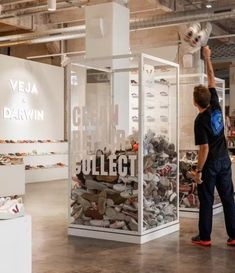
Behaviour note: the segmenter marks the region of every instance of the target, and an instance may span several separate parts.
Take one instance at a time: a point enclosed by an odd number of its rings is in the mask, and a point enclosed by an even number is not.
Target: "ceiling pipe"
[[[49,1],[36,6],[32,6],[23,8],[12,9],[6,10],[3,9],[3,13],[4,14],[0,15],[0,19],[9,18],[19,16],[28,16],[30,15],[43,13],[44,14],[49,12],[63,9],[67,9],[77,7],[82,7],[87,4],[90,0],[77,0],[79,1],[73,0],[69,1],[63,0],[57,0],[55,3],[55,0],[47,0]],[[56,7],[55,5],[56,2]]]
[[[51,12],[51,10],[48,10],[48,5],[46,4],[44,5],[39,5],[36,7],[31,7],[23,9],[13,10],[9,12],[3,12],[1,16],[0,14],[0,19],[13,18],[17,16],[29,16],[34,14],[47,13]],[[64,1],[62,2],[57,3],[57,10],[65,9],[74,8],[72,5]]]
[[[61,53],[53,54],[48,54],[44,55],[34,56],[27,57],[27,59],[31,60],[36,59],[46,58],[55,57],[60,57],[64,55],[70,56],[75,55],[83,55],[87,52],[83,51],[74,51],[72,52]]]
[[[229,11],[225,11],[217,12],[216,11],[208,12],[208,10],[199,10],[184,12],[171,13],[164,15],[152,16],[151,19],[131,19],[130,24],[130,30],[133,31],[137,30],[154,28],[159,27],[164,27],[175,26],[183,24],[190,23],[194,21],[201,22],[216,21],[224,19],[234,18],[235,16],[235,7],[234,5],[234,9],[230,9]]]
[[[151,17],[151,19],[131,19],[130,24],[130,31],[136,31],[155,28],[164,27],[175,26],[189,22],[197,21],[199,22],[214,21],[223,19],[228,18],[235,18],[235,10],[231,9],[233,10],[218,12],[210,12],[203,10],[184,12],[171,13],[167,15],[160,15]],[[0,47],[15,45],[18,43],[23,44],[33,44],[32,40],[38,41],[36,43],[43,43],[44,40],[37,38],[38,36],[51,35],[53,36],[45,37],[46,42],[55,41],[59,41],[64,36],[60,33],[79,32],[77,37],[81,38],[85,37],[85,25],[82,26],[79,26],[68,28],[48,30],[40,32],[33,34],[15,35],[11,36],[0,37]],[[76,34],[70,34],[69,39],[72,39]],[[59,33],[59,35],[54,35]],[[8,40],[10,42],[5,42]]]
[[[52,29],[41,31],[36,32],[32,33],[20,34],[5,36],[0,37],[0,42],[12,41],[21,41],[26,40],[35,39],[39,37],[50,35],[60,34],[67,33],[72,33],[81,34],[79,33],[85,34],[85,25],[80,25],[82,26],[77,26],[64,28]]]
[[[36,0],[1,0],[0,3],[1,1],[1,5],[6,5],[19,4],[31,2],[36,2]]]
[[[74,33],[75,34],[63,34],[54,36],[37,38],[36,39],[19,41],[5,42],[0,43],[0,48],[5,47],[23,45],[27,45],[36,44],[53,42],[65,40],[79,39],[85,37],[85,33],[81,34],[82,33],[78,34]]]
[[[76,51],[72,52],[66,52],[55,54],[50,54],[34,56],[26,57],[30,60],[37,59],[52,57],[58,57],[64,55],[64,54],[69,55],[83,55],[87,52],[83,51]],[[150,47],[157,47],[179,45],[181,42],[181,40],[177,40],[175,41],[170,41],[168,42],[151,44]],[[214,36],[209,38],[210,40],[215,39],[223,39],[233,37],[235,37],[235,34],[229,34],[231,35],[226,35]],[[231,48],[234,49],[234,47],[233,45],[227,46],[225,44],[226,51],[228,48],[231,52]],[[216,50],[222,50],[220,49],[224,47],[223,46],[219,47],[213,47],[213,52],[216,48]],[[134,47],[137,52],[138,52],[139,45],[138,47]],[[216,61],[215,57],[213,57],[213,62],[214,60]]]

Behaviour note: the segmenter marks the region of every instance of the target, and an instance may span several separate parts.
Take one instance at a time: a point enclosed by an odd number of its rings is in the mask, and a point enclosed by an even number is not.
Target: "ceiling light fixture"
[[[56,0],[48,0],[48,11],[55,11],[56,9]]]

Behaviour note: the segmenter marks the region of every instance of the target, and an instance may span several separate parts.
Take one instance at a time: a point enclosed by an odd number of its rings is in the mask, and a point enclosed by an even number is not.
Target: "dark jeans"
[[[235,213],[234,190],[232,180],[231,166],[231,162],[229,157],[227,157],[222,159],[209,162],[206,163],[203,169],[202,176],[203,183],[198,186],[198,193],[200,202],[199,223],[199,232],[201,240],[211,240],[212,223],[213,213],[214,193],[215,185],[216,187],[222,202],[224,211],[225,221],[227,233],[230,238],[235,239]]]

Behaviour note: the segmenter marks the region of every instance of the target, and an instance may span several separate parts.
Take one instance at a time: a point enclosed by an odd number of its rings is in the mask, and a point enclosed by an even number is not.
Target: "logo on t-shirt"
[[[214,135],[217,136],[221,133],[224,127],[223,120],[223,116],[221,111],[219,110],[214,110],[211,115],[211,124]]]

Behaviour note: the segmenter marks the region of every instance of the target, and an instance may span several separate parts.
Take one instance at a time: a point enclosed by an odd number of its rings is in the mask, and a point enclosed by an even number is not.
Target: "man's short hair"
[[[197,105],[204,109],[205,108],[207,108],[210,103],[211,99],[211,94],[208,88],[201,84],[199,85],[194,87],[194,91],[193,96],[194,94],[194,100]]]

